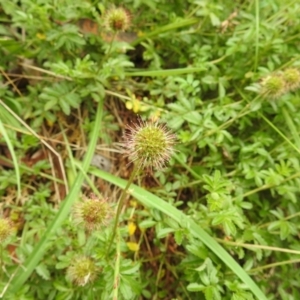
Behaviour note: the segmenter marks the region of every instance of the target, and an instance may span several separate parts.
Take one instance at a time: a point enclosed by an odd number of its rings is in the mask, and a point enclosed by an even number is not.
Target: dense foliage
[[[0,185],[1,209],[0,224],[1,268],[0,295],[7,299],[230,299],[234,300],[269,299],[300,300],[299,241],[300,132],[299,127],[300,45],[298,41],[300,26],[298,1],[266,0],[258,1],[160,0],[93,1],[49,0],[0,0],[0,77]],[[140,126],[154,126],[141,133]]]

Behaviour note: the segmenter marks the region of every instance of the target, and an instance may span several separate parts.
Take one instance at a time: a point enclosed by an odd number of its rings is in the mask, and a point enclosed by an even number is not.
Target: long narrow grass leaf
[[[78,197],[84,178],[83,172],[79,172],[71,189],[69,193],[65,199],[62,203],[60,208],[51,224],[48,227],[38,243],[35,247],[30,255],[24,263],[22,267],[18,271],[14,277],[8,290],[13,293],[16,293],[26,281],[42,258],[46,251],[50,240],[53,236],[62,223],[68,215],[72,205],[78,198]],[[101,126],[101,122],[103,113],[103,99],[98,103],[98,107],[96,115],[95,123],[86,155],[83,164],[83,170],[87,170],[89,166],[96,147],[98,137]]]
[[[149,77],[168,76],[172,76],[186,74],[193,73],[197,73],[207,70],[203,67],[200,67],[196,68],[183,68],[173,69],[159,70],[143,71],[144,70],[139,71],[127,72],[124,74],[127,76],[135,77],[133,76]]]
[[[292,135],[297,148],[298,149],[300,149],[300,137],[298,133],[298,131],[294,123],[294,122],[289,113],[286,109],[286,108],[283,107],[282,110],[283,115],[286,121],[286,123]]]
[[[21,185],[20,172],[18,163],[16,155],[14,149],[13,145],[5,128],[1,120],[0,121],[0,131],[2,135],[5,140],[7,146],[10,152],[12,159],[16,176],[17,187],[18,193],[18,199],[21,195]]]
[[[166,26],[161,26],[157,29],[153,31],[146,33],[142,35],[137,39],[132,42],[132,45],[136,45],[140,43],[142,41],[149,38],[152,38],[166,32],[174,31],[176,29],[188,26],[190,26],[199,22],[199,19],[195,18],[192,18],[190,19],[176,20],[176,21],[170,24],[164,25]]]
[[[267,299],[265,295],[251,278],[231,256],[227,252],[222,246],[218,243],[204,230],[191,219],[189,218],[183,213],[170,204],[147,191],[135,185],[131,185],[129,189],[129,193],[147,207],[156,209],[168,216],[172,218],[180,224],[187,224],[192,234],[200,240],[226,264],[247,286],[259,300],[265,300]],[[94,168],[91,173],[123,189],[126,187],[126,181],[106,172]]]

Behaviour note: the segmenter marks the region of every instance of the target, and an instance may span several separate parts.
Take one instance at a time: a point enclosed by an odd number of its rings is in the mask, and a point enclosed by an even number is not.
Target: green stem
[[[117,35],[117,33],[116,31],[113,35],[112,39],[110,43],[108,51],[104,56],[102,59],[100,64],[99,65],[97,72],[96,72],[97,74],[97,76],[102,69],[104,61],[108,61],[107,60],[111,52],[113,43],[114,42]]]
[[[120,249],[120,233],[118,228],[116,231],[116,241],[117,239],[116,246],[116,259],[114,271],[114,278],[113,291],[113,295],[112,299],[118,299],[118,294],[120,279],[120,258],[121,254]]]
[[[0,275],[0,282],[2,282],[3,272],[3,264],[4,266],[3,259],[3,245],[0,245],[0,268],[1,266]]]
[[[290,260],[278,262],[262,266],[251,269],[247,272],[252,273],[256,273],[264,270],[270,268],[275,268],[275,267],[289,264],[289,265],[293,264],[300,263],[300,259],[292,259],[294,260]]]
[[[290,115],[287,110],[283,107],[282,108],[282,113],[288,126],[291,133],[293,137],[295,143],[298,149],[300,149],[300,138],[296,127]]]
[[[259,43],[259,35],[260,27],[259,20],[260,16],[259,14],[260,10],[259,1],[257,0],[255,2],[255,54],[254,67],[254,71],[256,71],[258,66],[258,61]]]
[[[283,248],[270,246],[255,244],[239,243],[241,242],[227,241],[222,239],[216,238],[215,239],[215,240],[222,244],[236,246],[251,249],[257,249],[270,251],[274,251],[286,253],[299,255],[300,253],[300,251],[296,250]]]
[[[300,149],[289,140],[276,126],[265,117],[262,113],[258,112],[259,116],[264,119],[264,121],[278,133],[298,154],[300,154]]]
[[[140,164],[135,164],[134,168],[126,185],[124,189],[123,189],[118,203],[116,215],[113,230],[112,235],[110,239],[108,248],[107,253],[107,258],[110,251],[111,246],[115,236],[117,227],[118,226],[120,214],[122,209],[127,192],[135,177],[140,168]]]
[[[202,176],[197,173],[190,167],[175,153],[174,155],[173,153],[173,156],[177,162],[179,162],[181,165],[182,166],[194,176],[194,178],[199,179],[202,181],[203,180]]]

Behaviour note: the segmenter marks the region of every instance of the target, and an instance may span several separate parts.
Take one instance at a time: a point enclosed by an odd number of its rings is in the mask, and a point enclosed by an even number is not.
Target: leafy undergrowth
[[[265,299],[300,299],[299,244],[299,214],[300,159],[299,110],[300,62],[298,37],[300,28],[298,1],[241,1],[224,4],[220,1],[114,1],[62,1],[36,0],[8,1],[0,0],[0,77],[0,185],[1,207],[0,225],[1,263],[0,296],[4,299],[228,299],[236,300]]]

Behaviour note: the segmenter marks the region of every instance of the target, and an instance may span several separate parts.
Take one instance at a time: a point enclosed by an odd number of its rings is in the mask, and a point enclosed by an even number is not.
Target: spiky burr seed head
[[[73,214],[74,223],[79,226],[82,225],[89,231],[98,230],[103,226],[107,226],[108,222],[111,217],[112,213],[112,209],[110,205],[107,201],[107,199],[99,199],[93,195],[89,198],[83,197],[82,201],[75,204],[73,207],[72,216]]]
[[[98,271],[98,269],[94,262],[91,258],[84,256],[80,256],[73,259],[70,266],[67,269],[66,275],[69,280],[74,284],[78,286],[85,286],[85,285],[94,281],[97,275]]]
[[[6,241],[11,235],[12,237],[13,231],[13,226],[11,220],[4,218],[0,218],[0,243],[2,243]]]
[[[286,93],[285,82],[282,76],[278,74],[274,74],[266,77],[262,80],[261,87],[262,87],[261,92],[262,97],[273,100],[277,99],[281,96]]]
[[[300,86],[300,73],[298,69],[296,68],[287,68],[287,69],[283,71],[282,75],[285,82],[286,87],[287,91],[292,91],[297,90]]]
[[[124,145],[130,161],[135,162],[140,168],[147,167],[153,167],[157,169],[161,169],[167,163],[174,152],[174,146],[176,142],[176,136],[172,132],[167,129],[166,125],[160,124],[156,121],[152,120],[146,121],[139,120],[137,123],[131,126],[128,126],[127,131],[125,135],[125,140]]]
[[[112,7],[106,11],[103,17],[103,22],[104,26],[108,31],[117,32],[123,32],[127,30],[130,27],[131,23],[131,18],[130,14],[125,8],[121,7]]]

